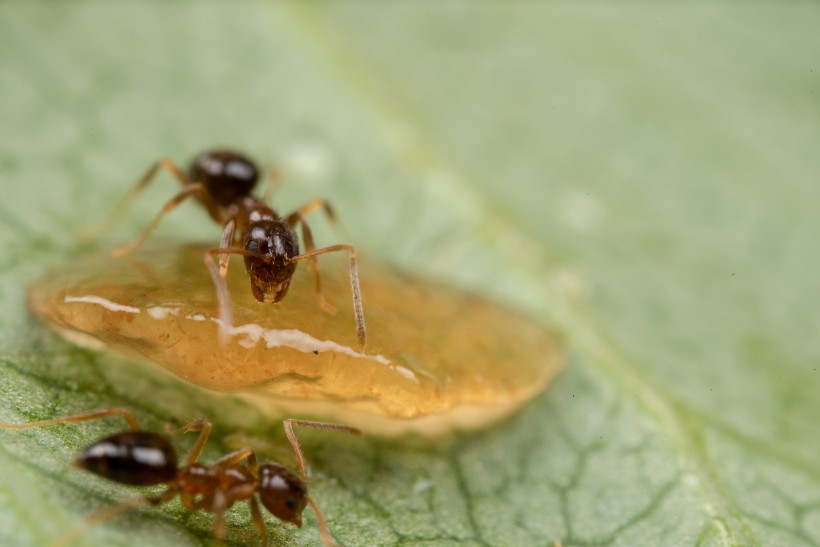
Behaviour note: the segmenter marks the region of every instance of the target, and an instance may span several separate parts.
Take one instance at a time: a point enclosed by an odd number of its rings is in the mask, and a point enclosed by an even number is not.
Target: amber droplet
[[[381,434],[397,434],[410,430],[432,435],[454,428],[476,428],[508,414],[542,390],[560,367],[564,356],[552,333],[543,326],[493,302],[451,287],[420,280],[365,259],[360,261],[361,286],[369,344],[363,354],[357,348],[346,258],[327,254],[319,260],[325,297],[339,311],[331,316],[317,305],[312,274],[305,264],[298,267],[287,297],[279,304],[261,304],[253,298],[241,260],[233,261],[228,276],[234,324],[226,344],[220,345],[216,293],[202,259],[204,246],[152,245],[123,258],[113,258],[106,250],[80,257],[46,276],[29,294],[29,306],[39,318],[74,341],[103,345],[124,353],[144,355],[187,381],[207,389],[241,394],[265,409],[323,416]]]

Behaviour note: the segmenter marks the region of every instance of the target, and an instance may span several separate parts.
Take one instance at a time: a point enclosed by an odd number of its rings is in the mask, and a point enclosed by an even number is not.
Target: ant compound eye
[[[291,509],[294,509],[297,505],[297,501],[294,497],[290,496],[289,496],[286,501],[286,506]]]

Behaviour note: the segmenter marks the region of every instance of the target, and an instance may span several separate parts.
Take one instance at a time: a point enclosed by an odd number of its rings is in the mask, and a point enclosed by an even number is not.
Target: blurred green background
[[[338,542],[350,545],[651,545],[820,545],[820,341],[820,255],[816,239],[820,230],[820,7],[810,2],[629,3],[447,2],[77,2],[0,3],[0,394],[0,420],[20,422],[113,404],[131,406],[149,428],[207,415],[218,427],[205,459],[229,449],[233,432],[282,446],[281,430],[238,401],[207,396],[120,357],[80,350],[46,331],[25,312],[24,288],[45,271],[74,253],[76,231],[100,221],[147,165],[164,154],[181,163],[205,148],[228,144],[282,169],[285,182],[274,203],[285,210],[322,195],[334,203],[353,239],[374,260],[389,262],[504,300],[553,324],[567,339],[571,353],[567,368],[548,391],[499,426],[434,442],[338,438],[308,431],[303,442],[313,469],[312,487]],[[77,450],[120,424],[102,423],[27,432],[0,432],[0,545],[39,545],[55,539],[90,512],[132,493],[66,467]],[[213,543],[211,518],[171,506],[140,511],[84,533],[81,545],[196,545]],[[157,237],[216,242],[220,230],[188,204],[165,221]],[[162,179],[136,205],[113,236],[119,242],[133,236],[169,195],[174,184]],[[315,519],[309,514],[304,529],[285,528],[268,519],[273,541],[289,545],[318,544]],[[258,538],[243,507],[229,515],[227,544],[255,545]],[[286,449],[264,454],[292,464]],[[319,241],[334,237],[317,225]]]

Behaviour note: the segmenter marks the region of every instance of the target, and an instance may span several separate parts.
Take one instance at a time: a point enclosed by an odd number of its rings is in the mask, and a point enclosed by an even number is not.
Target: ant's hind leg
[[[289,262],[297,262],[303,260],[310,259],[321,254],[337,251],[347,251],[349,258],[349,271],[357,336],[358,345],[360,350],[364,350],[366,343],[366,331],[357,267],[357,258],[355,246],[348,244],[336,244],[304,253],[298,256],[291,258]]]
[[[310,267],[314,274],[315,284],[315,291],[318,302],[321,308],[329,314],[336,314],[336,309],[325,299],[321,286],[321,276],[317,260],[314,255],[308,261]],[[311,252],[316,249],[311,230],[303,214],[299,210],[288,217],[287,222],[294,227],[297,223],[301,224],[302,237],[307,252]]]
[[[150,235],[165,215],[171,212],[175,209],[185,200],[193,195],[197,195],[205,202],[211,201],[207,189],[201,184],[195,182],[184,187],[178,194],[168,201],[154,218],[147,226],[139,237],[129,244],[115,248],[112,254],[115,256],[123,256],[129,254],[142,244]]]
[[[129,191],[117,204],[104,222],[97,227],[80,234],[80,238],[84,240],[96,239],[102,235],[110,231],[123,216],[130,206],[155,178],[161,168],[165,170],[177,180],[184,187],[193,183],[180,168],[169,158],[162,158],[152,164],[142,177],[138,179]],[[216,221],[219,217],[217,206],[210,199],[203,202],[209,213]]]
[[[174,490],[168,490],[156,498],[150,498],[142,495],[133,497],[125,500],[112,506],[102,508],[96,511],[87,517],[77,526],[72,529],[52,544],[52,547],[68,545],[72,543],[87,529],[92,526],[99,524],[144,505],[156,506],[167,502],[174,498],[178,493]]]
[[[123,416],[131,430],[138,431],[141,429],[138,423],[129,409],[122,407],[113,407],[83,412],[62,417],[21,424],[8,424],[0,422],[0,428],[19,430],[47,426],[60,423],[77,423],[97,420],[118,414]]]

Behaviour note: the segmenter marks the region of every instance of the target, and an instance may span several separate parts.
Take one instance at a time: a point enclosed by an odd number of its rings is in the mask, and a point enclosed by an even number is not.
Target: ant
[[[170,173],[184,188],[167,202],[138,238],[129,244],[115,249],[114,256],[126,255],[141,245],[164,217],[189,197],[195,197],[214,221],[223,226],[220,247],[205,250],[204,259],[216,288],[220,308],[221,332],[223,336],[232,323],[230,300],[225,279],[231,254],[243,256],[253,295],[260,302],[278,303],[286,296],[297,263],[306,259],[315,275],[315,290],[319,304],[327,313],[335,313],[335,309],[322,295],[320,273],[316,257],[327,252],[347,251],[349,258],[349,270],[358,345],[362,351],[366,344],[366,331],[357,270],[357,255],[354,245],[345,243],[316,248],[306,216],[322,208],[332,223],[337,222],[333,208],[322,198],[312,200],[286,217],[282,217],[261,199],[251,195],[259,179],[259,170],[254,162],[243,154],[227,149],[217,149],[203,152],[192,161],[187,174],[167,157],[154,163],[132,188],[130,192],[104,225],[108,227],[119,218],[124,210],[148,185],[162,168]],[[299,224],[306,249],[301,255],[296,228]],[[214,260],[214,256],[218,256],[218,267]]]
[[[215,536],[221,541],[225,531],[224,513],[237,502],[248,500],[253,524],[260,531],[262,547],[267,546],[267,532],[259,504],[281,520],[301,527],[303,510],[308,503],[316,514],[322,539],[326,547],[335,545],[320,509],[308,494],[307,479],[302,451],[293,430],[294,425],[361,435],[361,430],[345,425],[289,419],[284,421],[284,429],[299,463],[301,477],[275,462],[258,465],[253,450],[246,448],[227,454],[208,467],[197,462],[212,429],[212,423],[203,419],[193,421],[171,434],[175,435],[196,431],[200,433],[184,464],[178,467],[176,450],[162,434],[142,430],[130,410],[123,407],[112,407],[19,425],[0,423],[0,429],[26,429],[62,423],[74,423],[91,421],[122,414],[130,429],[102,438],[85,449],[75,461],[75,466],[121,484],[136,486],[166,485],[165,491],[156,497],[138,496],[92,514],[85,521],[83,526],[67,536],[60,543],[71,541],[86,527],[109,519],[142,505],[157,506],[179,497],[184,508],[191,512],[199,510],[215,514]]]

